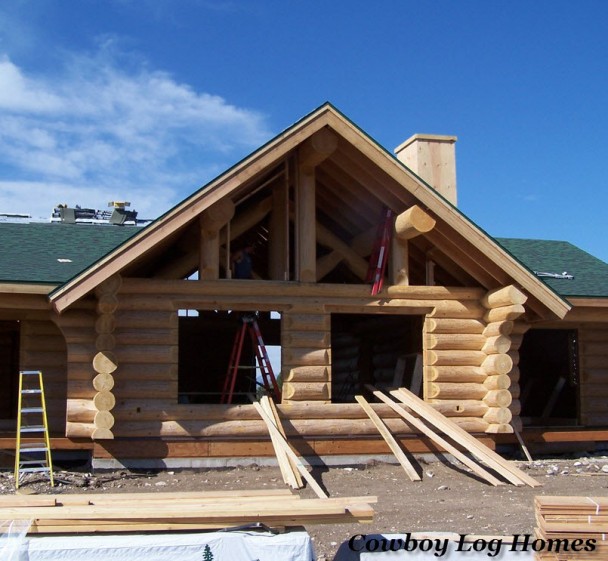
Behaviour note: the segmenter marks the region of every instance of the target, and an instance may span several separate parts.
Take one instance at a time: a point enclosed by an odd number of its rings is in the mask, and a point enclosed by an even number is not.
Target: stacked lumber
[[[301,499],[286,489],[270,490],[104,494],[74,494],[31,496],[0,496],[0,520],[18,520],[31,521],[30,534],[162,531],[190,531],[213,530],[256,523],[262,523],[269,527],[280,528],[312,524],[363,523],[372,522],[374,508],[369,504],[377,501],[376,497],[345,497],[326,499]]]
[[[544,548],[539,541],[537,547],[540,551],[536,554],[539,559],[551,561],[590,561],[608,558],[608,497],[537,496],[535,500],[536,527],[535,536],[537,540],[545,540]]]

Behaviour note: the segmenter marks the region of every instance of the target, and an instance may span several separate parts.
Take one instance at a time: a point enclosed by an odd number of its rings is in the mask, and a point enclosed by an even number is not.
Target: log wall
[[[46,321],[24,320],[20,322],[20,370],[42,370],[49,428],[50,434],[63,434],[65,430],[66,400],[67,392],[67,379],[66,375],[67,359],[66,345],[61,332],[50,319]]]
[[[284,312],[282,316],[282,332],[281,336],[283,384],[282,389],[282,402],[286,404],[312,400],[316,402],[329,403],[331,399],[330,369],[331,365],[331,321],[330,314],[326,312],[322,306],[300,307]]]
[[[583,426],[608,426],[608,323],[590,323],[579,326],[580,395],[580,419]]]
[[[357,404],[331,404],[331,313],[374,313],[379,305],[384,313],[425,315],[423,344],[425,357],[424,389],[427,400],[470,432],[508,432],[512,415],[509,372],[512,366],[511,341],[512,323],[524,308],[513,301],[524,296],[509,287],[506,294],[485,293],[478,289],[446,289],[442,287],[389,287],[390,297],[379,301],[363,295],[359,288],[346,287],[340,301],[336,287],[336,295],[325,296],[321,286],[310,287],[311,294],[294,301],[289,292],[293,287],[280,284],[276,295],[254,294],[258,285],[252,282],[249,298],[262,308],[282,311],[282,357],[283,401],[279,411],[289,417],[288,432],[302,436],[373,435],[377,430]],[[139,280],[124,279],[122,285],[101,287],[91,299],[66,312],[58,320],[68,345],[68,381],[67,436],[106,439],[117,437],[265,437],[267,430],[251,406],[225,406],[177,404],[178,366],[178,308],[225,309],[240,298],[231,293],[235,284],[225,285],[229,294],[219,294],[222,283],[186,281],[151,282],[154,286]],[[411,434],[411,429],[387,410],[388,425],[399,434]]]

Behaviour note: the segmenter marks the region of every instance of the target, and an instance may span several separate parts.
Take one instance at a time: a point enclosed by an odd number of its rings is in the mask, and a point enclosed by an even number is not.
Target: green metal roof
[[[561,275],[565,273],[572,275],[574,279],[558,278],[538,275],[543,282],[562,297],[608,297],[608,264],[566,241],[504,238],[495,238],[498,243],[532,272]]]
[[[71,225],[52,223],[0,223],[0,282],[19,283],[63,284],[90,266],[139,231],[141,227],[108,225]]]

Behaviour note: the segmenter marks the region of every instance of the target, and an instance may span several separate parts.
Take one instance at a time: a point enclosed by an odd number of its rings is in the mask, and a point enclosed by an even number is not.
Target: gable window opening
[[[265,368],[271,369],[275,380],[280,388],[281,350],[280,342],[281,324],[281,314],[277,312],[257,312],[183,309],[178,311],[178,346],[178,404],[247,404],[257,400],[264,394],[275,394],[271,376],[265,380],[256,353],[256,344],[249,328],[244,326],[251,318],[255,318],[268,358]],[[240,350],[240,358],[237,365],[235,348]]]
[[[380,390],[385,390],[403,387],[422,397],[422,336],[423,316],[415,316],[355,314],[332,314],[331,320],[332,372],[332,403],[355,403],[355,395],[361,394],[373,400],[371,393],[366,386],[371,385]]]

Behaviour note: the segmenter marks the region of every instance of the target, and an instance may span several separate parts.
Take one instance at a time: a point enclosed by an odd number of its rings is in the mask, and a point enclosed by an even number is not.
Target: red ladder
[[[277,402],[281,400],[281,393],[269,359],[257,320],[255,316],[247,315],[241,318],[242,325],[235,337],[227,373],[224,382],[220,404],[231,404],[233,396],[239,369],[248,367],[241,367],[240,363],[245,336],[249,333],[256,357],[258,366],[262,377],[262,384],[268,394],[272,394]]]
[[[382,220],[379,225],[373,250],[371,256],[367,276],[367,282],[372,284],[371,294],[376,295],[381,291],[383,284],[388,258],[389,248],[392,237],[393,228],[394,214],[391,209],[385,208],[382,214]]]

